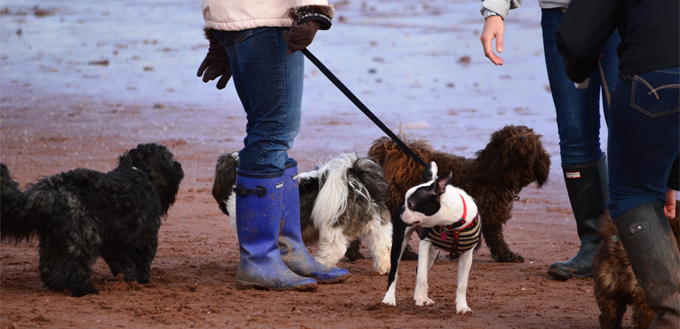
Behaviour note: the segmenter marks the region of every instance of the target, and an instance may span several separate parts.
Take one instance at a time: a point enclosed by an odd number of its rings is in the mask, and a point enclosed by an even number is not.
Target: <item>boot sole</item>
[[[320,280],[315,278],[316,282],[320,284],[334,284],[341,283],[347,280],[351,277],[351,273],[349,273],[345,275],[336,279],[328,281],[320,281]]]
[[[251,289],[262,290],[287,291],[313,291],[317,289],[319,284],[315,284],[317,283],[296,287],[284,288],[278,288],[266,286],[257,283],[237,281],[237,286],[239,290],[247,290]]]
[[[550,269],[547,273],[552,277],[556,279],[562,280],[566,280],[574,278],[587,278],[592,276],[592,272],[584,273],[571,273],[559,270]]]

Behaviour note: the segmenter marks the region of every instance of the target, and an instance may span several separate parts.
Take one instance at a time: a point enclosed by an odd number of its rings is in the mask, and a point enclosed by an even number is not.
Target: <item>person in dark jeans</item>
[[[558,279],[582,278],[590,276],[593,256],[600,239],[597,233],[597,226],[600,215],[606,210],[608,181],[606,155],[601,149],[600,138],[600,103],[611,90],[612,84],[618,73],[618,57],[615,50],[620,41],[618,33],[614,32],[608,38],[602,52],[601,69],[590,74],[590,83],[582,89],[576,89],[565,73],[563,59],[558,53],[555,41],[555,31],[562,18],[570,0],[539,0],[544,54],[551,94],[555,107],[563,175],[575,221],[580,244],[577,254],[567,261],[552,263],[548,269],[548,275]],[[483,0],[481,12],[485,18],[484,28],[480,38],[486,56],[496,65],[503,65],[503,59],[494,53],[492,42],[496,40],[496,51],[501,52],[503,47],[504,20],[511,9],[521,6],[522,0]],[[602,112],[607,123],[609,113],[609,104],[606,100],[602,105]]]
[[[645,302],[657,314],[649,328],[680,328],[680,253],[676,244],[663,206],[676,201],[667,199],[675,194],[668,192],[670,188],[678,188],[677,183],[669,180],[677,179],[677,168],[674,164],[680,153],[680,85],[680,2],[676,0],[573,0],[557,30],[556,39],[559,52],[565,59],[567,76],[576,83],[582,82],[595,70],[606,39],[617,28],[622,40],[618,52],[620,60],[619,77],[614,85],[609,122],[608,155],[609,179],[609,198],[608,207],[637,280],[645,293]]]

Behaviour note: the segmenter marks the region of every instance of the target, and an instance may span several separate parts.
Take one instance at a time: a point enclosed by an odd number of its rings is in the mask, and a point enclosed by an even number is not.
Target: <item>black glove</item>
[[[223,89],[227,84],[232,74],[231,72],[228,54],[224,48],[214,36],[211,29],[205,28],[204,30],[205,36],[209,41],[209,48],[205,58],[198,69],[197,76],[199,77],[203,76],[203,82],[207,83],[207,82],[215,79],[221,76],[216,85],[217,89]]]
[[[315,35],[320,28],[321,25],[319,21],[315,20],[308,20],[299,25],[297,21],[293,21],[290,31],[283,31],[283,37],[288,46],[286,50],[286,54],[292,54],[296,51],[307,48],[312,42]]]
[[[318,30],[326,30],[330,29],[335,10],[332,5],[322,6],[324,5],[310,5],[308,6],[295,7],[289,9],[289,16],[292,20],[292,25],[290,31],[283,31],[283,38],[288,45],[286,50],[287,54],[292,54],[296,51],[307,48],[312,42]]]

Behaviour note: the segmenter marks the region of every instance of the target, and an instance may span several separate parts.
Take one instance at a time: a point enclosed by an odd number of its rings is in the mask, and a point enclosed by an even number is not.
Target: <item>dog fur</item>
[[[437,162],[440,171],[449,171],[453,173],[451,184],[464,190],[474,198],[478,205],[483,222],[482,233],[493,259],[499,262],[523,262],[524,258],[510,250],[503,236],[503,226],[511,217],[513,202],[519,199],[519,192],[534,181],[540,187],[547,182],[550,169],[550,155],[544,150],[541,140],[541,136],[528,127],[509,125],[494,132],[485,148],[477,152],[475,158],[467,158],[433,150],[426,140],[416,140],[400,134],[405,143],[425,162]],[[420,182],[424,169],[392,140],[382,137],[373,143],[368,154],[374,157],[383,168],[387,179],[390,185],[388,205],[392,214],[402,204],[407,190]]]
[[[398,264],[413,232],[418,228],[425,228],[425,233],[429,228],[442,227],[448,227],[461,232],[473,230],[474,234],[466,241],[467,249],[456,256],[458,260],[458,282],[456,294],[456,314],[464,314],[472,312],[466,301],[466,294],[469,276],[473,258],[473,251],[480,239],[479,228],[480,223],[475,221],[479,219],[477,206],[472,198],[464,191],[450,184],[452,174],[449,172],[437,178],[437,167],[435,163],[431,163],[430,170],[424,177],[425,183],[413,187],[406,192],[404,205],[393,215],[394,229],[392,252],[391,258],[392,264],[392,269],[388,278],[388,289],[382,302],[389,305],[396,305],[396,289]],[[414,298],[416,306],[427,306],[435,304],[428,296],[428,271],[433,265],[439,253],[439,249],[433,244],[432,235],[426,233],[421,235],[418,258],[417,277]],[[456,232],[454,241],[458,240],[458,232]]]
[[[631,306],[633,311],[632,316],[634,327],[639,329],[648,328],[656,313],[648,307],[645,301],[645,293],[639,285],[632,270],[627,256],[621,242],[612,242],[611,237],[619,233],[607,210],[599,219],[598,234],[602,239],[595,252],[592,269],[594,281],[594,294],[601,313],[599,317],[600,326],[604,329],[622,328],[622,319],[627,307]],[[676,242],[680,248],[679,230],[680,226],[680,204],[676,204],[676,217],[670,223]]]
[[[49,290],[62,291],[67,289],[75,296],[99,293],[91,281],[92,267],[99,255],[104,258],[114,276],[121,274],[126,281],[149,282],[151,264],[155,256],[158,244],[158,230],[161,224],[161,220],[175,200],[179,185],[184,176],[181,166],[166,147],[155,144],[141,144],[119,157],[117,168],[107,173],[80,168],[41,179],[22,193],[12,179],[6,166],[1,165],[1,239],[17,242],[37,236],[39,240],[39,269],[42,280]]]
[[[335,266],[345,254],[350,243],[360,237],[368,247],[373,257],[374,272],[386,275],[390,268],[390,256],[392,225],[386,203],[388,185],[381,167],[368,157],[360,158],[356,153],[342,155],[329,161],[312,171],[299,174],[300,214],[302,239],[306,246],[318,245],[316,260],[328,266]],[[216,167],[213,194],[221,209],[226,215],[235,214],[235,199],[233,188],[236,182],[237,170],[239,160],[237,151],[219,156]],[[231,225],[236,233],[235,216],[230,216]]]

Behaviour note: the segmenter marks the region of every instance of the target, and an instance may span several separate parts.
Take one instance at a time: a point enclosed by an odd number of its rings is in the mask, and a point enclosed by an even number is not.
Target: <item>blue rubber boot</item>
[[[283,262],[280,255],[278,241],[281,218],[282,172],[273,174],[253,174],[238,172],[235,191],[236,197],[236,220],[237,232],[240,248],[240,261],[237,276],[237,282],[243,288],[252,288],[282,290],[294,290],[307,291],[316,289],[318,285],[314,279],[297,275],[288,268]]]
[[[302,276],[314,278],[317,282],[322,284],[343,282],[349,278],[350,274],[347,270],[322,264],[309,255],[301,237],[300,214],[299,203],[299,190],[297,164],[294,160],[286,164],[286,168],[284,172],[284,181],[282,201],[282,212],[281,227],[279,239],[279,247],[282,260],[292,271]]]

